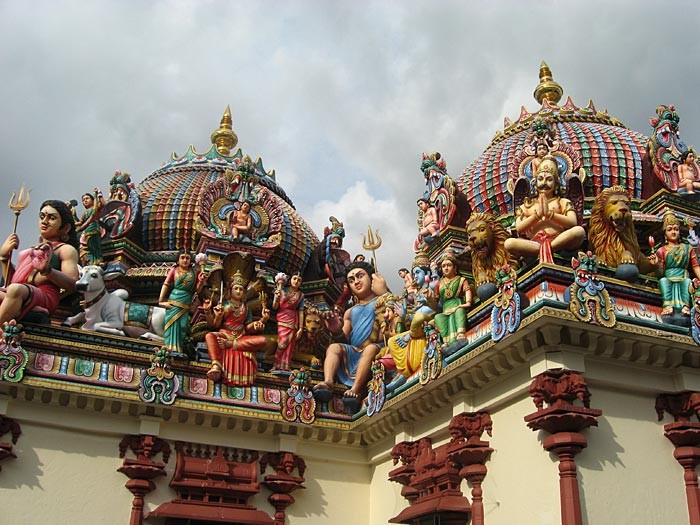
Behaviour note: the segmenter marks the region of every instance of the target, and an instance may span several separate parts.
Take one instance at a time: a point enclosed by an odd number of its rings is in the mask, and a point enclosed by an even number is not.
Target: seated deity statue
[[[547,155],[539,164],[535,178],[536,195],[525,198],[524,203],[516,208],[516,229],[520,237],[507,239],[505,243],[506,250],[514,256],[531,257],[539,256],[540,262],[553,262],[552,253],[562,250],[574,250],[582,244],[586,233],[578,223],[576,212],[571,201],[561,196],[561,184],[559,178],[557,164],[553,157]]]

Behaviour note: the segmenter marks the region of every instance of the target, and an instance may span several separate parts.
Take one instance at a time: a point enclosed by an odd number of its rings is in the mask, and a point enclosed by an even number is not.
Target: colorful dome
[[[249,175],[265,193],[265,207],[260,209],[262,220],[275,225],[275,250],[266,264],[282,271],[298,271],[304,268],[319,240],[304,219],[297,213],[291,200],[274,179],[274,171],[266,172],[260,159],[253,163],[238,150],[229,156],[230,148],[235,146],[237,139],[230,127],[230,111],[228,107],[222,122],[222,127],[212,135],[212,148],[205,153],[197,153],[191,145],[183,156],[172,155],[169,161],[146,178],[137,188],[141,201],[143,212],[141,227],[141,237],[144,248],[148,251],[169,251],[181,249],[196,250],[202,229],[198,222],[207,189],[215,186],[231,172],[239,171],[244,163],[248,165]]]
[[[543,62],[540,71],[540,84],[535,91],[536,100],[543,105],[534,113],[529,113],[523,106],[516,122],[505,119],[503,131],[497,133],[488,147],[464,172],[458,180],[458,186],[466,195],[472,210],[481,212],[486,211],[499,215],[513,213],[512,195],[507,188],[508,179],[517,176],[519,167],[516,160],[531,134],[531,124],[538,119],[544,119],[552,125],[560,142],[570,145],[580,158],[580,165],[586,172],[585,192],[589,196],[596,195],[605,188],[615,185],[626,187],[633,198],[641,198],[650,195],[660,187],[657,179],[653,176],[648,160],[646,136],[630,129],[604,111],[597,111],[592,102],[585,107],[577,107],[569,96],[563,106],[557,106],[562,89],[552,79],[548,66]]]

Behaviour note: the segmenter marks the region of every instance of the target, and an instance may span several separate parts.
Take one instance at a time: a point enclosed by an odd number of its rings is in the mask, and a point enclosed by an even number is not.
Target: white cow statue
[[[84,311],[72,317],[67,318],[63,324],[67,326],[75,326],[83,321],[82,329],[109,334],[142,338],[160,342],[164,340],[165,309],[141,304],[128,302],[128,292],[122,288],[108,293],[104,280],[104,271],[98,266],[91,265],[83,268],[81,277],[76,284],[76,289],[83,295],[84,299],[82,303]]]

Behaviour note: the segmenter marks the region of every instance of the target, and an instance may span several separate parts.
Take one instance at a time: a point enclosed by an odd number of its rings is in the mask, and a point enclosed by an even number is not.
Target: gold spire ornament
[[[534,96],[538,103],[542,104],[545,99],[552,105],[557,105],[563,94],[563,89],[553,78],[552,73],[548,65],[543,61],[542,61],[539,74],[540,82],[534,92]]]
[[[13,234],[16,234],[19,216],[24,209],[29,205],[31,189],[25,193],[24,185],[22,185],[18,195],[13,192],[8,204],[10,208],[14,213],[15,217],[13,229]],[[4,278],[5,287],[6,285],[7,287],[9,274],[10,264],[8,259],[6,266]]]
[[[228,104],[222,117],[219,128],[212,133],[211,137],[211,141],[216,147],[219,154],[229,156],[231,151],[238,144],[238,138],[232,127],[232,120],[230,107]]]

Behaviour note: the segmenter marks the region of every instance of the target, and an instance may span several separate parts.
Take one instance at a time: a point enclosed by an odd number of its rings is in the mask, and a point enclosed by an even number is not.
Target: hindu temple
[[[370,262],[352,257],[343,247],[346,230],[362,228],[331,215],[323,232],[314,232],[260,156],[240,150],[231,110],[227,106],[204,152],[193,146],[171,156],[141,181],[123,171],[87,183],[83,194],[63,195],[40,205],[38,245],[24,247],[13,233],[0,246],[0,262],[5,286],[0,292],[0,489],[3,523],[106,523],[179,525],[246,524],[469,524],[700,523],[700,494],[696,470],[700,457],[700,239],[695,227],[700,215],[700,169],[691,138],[681,135],[682,101],[638,109],[651,123],[647,130],[634,131],[592,101],[573,101],[544,61],[533,79],[535,103],[504,123],[480,155],[455,175],[440,152],[416,152],[416,175],[426,183],[418,203],[415,242],[404,248],[411,267],[397,269],[404,289],[392,291]],[[13,196],[9,204],[18,216],[24,196]]]

